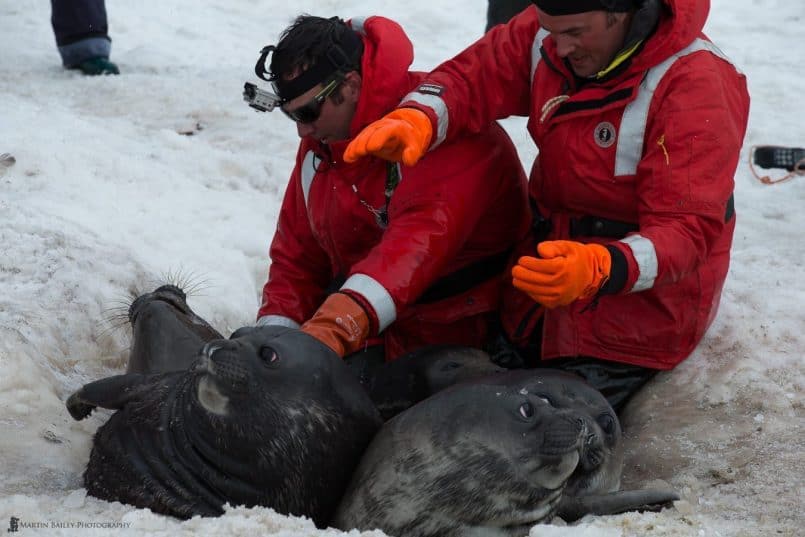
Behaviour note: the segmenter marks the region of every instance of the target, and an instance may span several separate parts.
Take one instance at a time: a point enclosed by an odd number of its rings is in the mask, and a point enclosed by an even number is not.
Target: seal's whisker
[[[128,325],[128,317],[117,320],[107,320],[108,326],[98,331],[98,339],[109,337],[114,333],[121,331],[128,335],[128,330],[126,329]]]
[[[124,302],[120,301],[117,305],[112,305],[109,307],[102,309],[101,313],[105,316],[116,316],[125,314],[128,310],[131,302]]]
[[[169,269],[161,278],[162,281],[178,287],[182,289],[188,297],[198,295],[201,290],[211,287],[209,279],[201,274],[181,268],[175,270]]]
[[[106,327],[98,333],[100,337],[106,337],[115,332],[122,331],[128,334],[129,317],[128,312],[130,301],[124,301],[119,299],[116,301],[118,305],[102,309],[102,318]]]
[[[199,274],[193,273],[187,273],[184,282],[185,288],[188,296],[196,296],[202,294],[201,291],[211,287],[209,279]]]

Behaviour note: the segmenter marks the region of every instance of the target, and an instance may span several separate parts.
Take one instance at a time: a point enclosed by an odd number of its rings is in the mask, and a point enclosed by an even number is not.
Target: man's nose
[[[555,35],[556,49],[559,57],[564,58],[568,56],[572,53],[575,48],[574,41],[570,37],[566,36],[559,35]]]

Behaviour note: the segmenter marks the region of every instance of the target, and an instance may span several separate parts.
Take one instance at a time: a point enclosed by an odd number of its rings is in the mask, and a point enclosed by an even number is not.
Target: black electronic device
[[[782,168],[788,171],[805,171],[805,149],[780,146],[759,146],[754,149],[754,164],[766,169],[775,168]]]

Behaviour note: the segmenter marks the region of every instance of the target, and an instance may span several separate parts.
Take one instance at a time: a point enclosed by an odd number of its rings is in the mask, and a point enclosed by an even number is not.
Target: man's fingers
[[[537,272],[547,274],[554,274],[563,270],[567,261],[563,258],[543,259],[528,256],[524,256],[519,258],[517,266],[529,271]]]
[[[411,147],[408,147],[403,150],[402,155],[402,161],[404,165],[409,166],[414,166],[420,159],[423,155],[423,152],[415,148]]]
[[[566,257],[573,252],[575,246],[579,245],[570,241],[557,240],[555,241],[543,241],[537,245],[537,253],[543,258],[550,259],[560,257]]]
[[[400,141],[396,134],[396,128],[388,125],[378,125],[367,134],[366,147],[369,153],[374,154],[383,153],[387,153],[400,147]]]
[[[383,128],[382,119],[369,125],[357,135],[348,145],[344,153],[344,161],[350,163],[355,162],[361,158],[375,153],[383,146],[385,134],[379,131]]]
[[[559,295],[554,286],[546,286],[518,279],[519,278],[512,278],[512,285],[516,288],[528,294],[541,303],[542,299],[551,298],[557,298]]]

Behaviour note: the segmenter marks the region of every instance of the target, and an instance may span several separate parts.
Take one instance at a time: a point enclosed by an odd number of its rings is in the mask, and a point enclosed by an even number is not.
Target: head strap
[[[255,66],[255,74],[263,80],[270,81],[283,101],[287,102],[305,93],[318,84],[337,77],[346,75],[350,71],[356,69],[363,50],[363,43],[361,37],[355,32],[351,30],[345,32],[339,43],[333,42],[324,54],[298,76],[290,80],[285,80],[277,74],[266,69],[269,54],[275,54],[277,47],[273,45],[266,46],[261,50],[261,54]]]
[[[626,12],[635,8],[636,0],[532,0],[532,3],[545,13],[552,16],[558,16],[583,13],[591,11]]]

